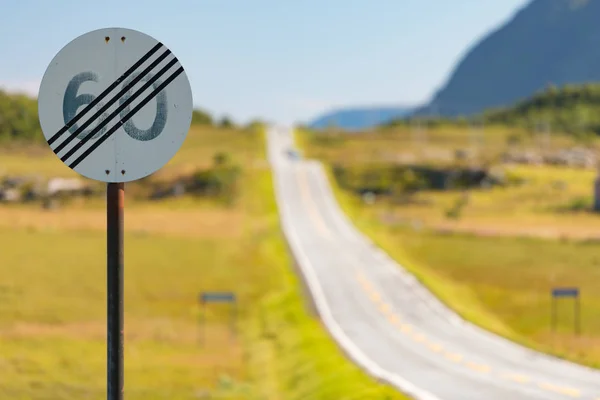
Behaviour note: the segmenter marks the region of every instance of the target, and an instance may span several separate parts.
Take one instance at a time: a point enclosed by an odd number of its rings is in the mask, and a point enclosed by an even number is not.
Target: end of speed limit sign
[[[183,67],[167,47],[150,36],[134,30],[119,28],[107,28],[89,32],[76,38],[61,49],[51,62],[43,76],[38,97],[39,119],[43,133],[52,150],[67,166],[84,176],[95,180],[114,183],[133,181],[150,175],[165,165],[181,147],[191,125],[193,106],[191,87]]]

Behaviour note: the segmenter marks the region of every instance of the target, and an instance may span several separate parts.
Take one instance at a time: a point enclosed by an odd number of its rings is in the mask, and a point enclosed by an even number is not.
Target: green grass
[[[524,183],[488,189],[469,189],[468,194],[469,198],[457,218],[449,218],[449,212],[464,194],[458,191],[423,190],[413,196],[411,203],[400,206],[393,204],[382,196],[372,208],[376,209],[382,220],[415,221],[434,230],[440,229],[466,233],[512,236],[531,236],[580,238],[600,238],[600,214],[590,212],[593,200],[593,185],[597,174],[594,169],[554,166],[506,165],[487,159],[496,172]],[[408,128],[400,127],[371,133],[349,134],[326,134],[322,137],[316,134],[303,131],[297,135],[299,144],[308,157],[318,159],[328,164],[355,165],[367,166],[376,163],[391,166],[400,162],[398,157],[408,154],[413,155],[415,164],[444,164],[440,161],[427,160],[411,140]],[[442,126],[431,130],[429,134],[430,140],[425,153],[448,152],[468,145],[469,130]],[[491,127],[486,132],[486,145],[482,151],[501,153],[508,148],[504,141],[514,131],[501,127]],[[557,134],[552,145],[557,149],[576,145],[575,141],[567,136]],[[484,159],[474,159],[472,165],[485,165]],[[535,148],[531,143],[523,148]],[[455,160],[447,164],[458,164]],[[597,139],[594,147],[600,143]]]
[[[333,163],[367,163],[375,161],[380,162],[427,163],[435,165],[445,165],[455,162],[455,150],[467,151],[471,158],[466,163],[484,164],[497,162],[503,153],[509,150],[527,151],[534,150],[543,154],[568,147],[583,146],[596,150],[600,150],[600,139],[592,138],[583,142],[570,135],[554,131],[546,143],[541,134],[523,128],[498,125],[488,125],[482,130],[450,124],[441,124],[425,127],[420,135],[415,127],[401,126],[375,129],[349,134],[340,131],[318,132],[300,129],[297,134],[298,143],[307,157],[321,159]]]
[[[594,171],[562,168],[515,167],[512,172],[528,178],[529,183],[523,187],[471,192],[471,199],[463,217],[453,223],[446,220],[442,211],[458,197],[459,193],[420,193],[420,198],[430,198],[425,205],[393,206],[384,202],[369,206],[364,204],[361,199],[342,190],[337,185],[329,168],[329,179],[343,209],[360,229],[416,276],[443,301],[465,318],[487,329],[531,347],[592,366],[600,367],[600,321],[596,316],[600,314],[600,243],[596,240],[568,240],[569,235],[576,237],[577,231],[596,232],[600,226],[599,217],[590,213],[561,210],[557,207],[590,192]],[[555,335],[550,330],[550,289],[557,286],[576,286],[582,290],[582,335],[573,335],[573,303],[568,300],[559,302],[560,325]],[[562,239],[544,239],[510,236],[523,233],[523,227],[561,230]],[[461,225],[476,224],[478,220],[495,229],[491,238],[454,232]],[[551,187],[554,180],[564,180],[568,186],[560,191]],[[443,233],[435,223],[444,222],[450,229]],[[389,213],[399,218],[396,222],[388,222]],[[350,149],[345,154],[342,146],[340,157],[352,155]],[[321,154],[322,160],[329,164],[333,160]],[[299,135],[301,145],[306,146],[306,138]],[[420,225],[412,225],[416,221],[425,222]]]
[[[238,202],[230,207],[189,197],[158,202],[131,201],[126,197],[125,226],[125,395],[127,399],[197,399],[207,392],[220,399],[333,399],[354,399],[370,393],[369,399],[406,399],[371,379],[349,362],[307,308],[279,227],[270,171],[264,168],[264,138],[260,133],[250,136],[247,132],[198,130],[191,133],[183,148],[161,175],[165,179],[210,163],[215,151],[226,150],[237,160],[248,161],[244,170],[242,193]],[[4,241],[0,256],[0,398],[20,399],[105,399],[106,355],[106,288],[105,211],[101,198],[84,203],[76,202],[56,211],[43,211],[37,205],[1,206],[0,240]],[[198,292],[206,290],[232,290],[239,296],[239,335],[230,338],[227,307],[216,304],[206,308],[205,342],[200,342]],[[53,171],[48,158],[33,158],[32,167],[17,157],[1,164],[16,174],[31,170]]]
[[[268,368],[262,369],[265,376],[275,375],[279,378],[274,390],[279,392],[275,398],[290,400],[361,399],[366,395],[370,399],[405,399],[405,397],[365,376],[357,367],[348,361],[325,331],[316,317],[308,310],[308,300],[301,301],[302,292],[299,280],[287,264],[279,263],[278,267],[273,266],[281,280],[278,284],[279,289],[267,296],[257,309],[258,317],[254,319],[253,332],[263,337],[264,348],[253,346],[260,353],[273,354],[271,363]],[[276,208],[271,183],[261,187],[263,206],[271,210],[272,224],[276,222]],[[284,243],[279,236],[273,243],[272,252],[278,254],[283,258],[287,251]]]
[[[534,348],[589,365],[600,367],[600,323],[596,317],[600,312],[599,275],[600,256],[600,243],[558,241],[529,238],[484,238],[460,234],[445,235],[429,231],[416,232],[405,228],[385,228],[375,225],[360,224],[361,228],[392,256],[410,270],[440,298],[465,318],[485,328]],[[573,332],[574,316],[572,299],[559,300],[559,329],[554,336],[550,327],[551,288],[559,286],[574,286],[580,288],[582,295],[582,336],[576,336]]]
[[[105,254],[104,247],[105,235],[100,232],[42,232],[3,229],[0,235],[5,242],[0,269],[3,277],[3,298],[0,308],[0,323],[2,327],[0,350],[5,366],[0,380],[4,398],[101,398],[103,394],[105,347]],[[240,352],[239,343],[228,349],[220,339],[227,332],[221,324],[211,324],[212,337],[219,345],[221,354],[211,354],[197,344],[197,332],[195,296],[201,290],[209,287],[208,281],[238,291],[243,301],[256,296],[268,286],[269,279],[255,279],[251,275],[261,270],[237,268],[236,275],[249,274],[240,281],[253,284],[235,285],[215,267],[230,268],[239,264],[240,254],[235,245],[217,241],[162,237],[155,235],[144,237],[128,234],[126,238],[125,271],[125,317],[127,396],[131,398],[194,398],[194,391],[214,384],[213,374],[226,373],[230,368],[237,376],[244,371],[230,361]],[[212,365],[211,359],[227,358],[226,366]]]

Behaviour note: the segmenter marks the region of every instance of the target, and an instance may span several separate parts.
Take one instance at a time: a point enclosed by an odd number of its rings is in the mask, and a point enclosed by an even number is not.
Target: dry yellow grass
[[[126,203],[125,217],[127,230],[132,232],[150,234],[182,237],[228,239],[234,240],[241,237],[243,228],[243,211],[239,209],[225,209],[213,207],[198,207],[191,207],[186,202],[182,208],[177,208],[179,201],[170,201],[172,208],[160,207],[152,207],[142,203],[140,208],[133,204]],[[0,227],[22,229],[29,229],[40,231],[106,231],[106,211],[100,208],[91,208],[86,206],[78,205],[54,210],[46,210],[33,206],[22,206],[0,207]]]
[[[474,162],[480,162],[494,160],[503,152],[509,149],[518,150],[534,150],[543,152],[552,151],[568,147],[581,146],[598,150],[600,146],[600,138],[583,143],[577,141],[570,136],[555,132],[547,141],[537,134],[517,128],[509,128],[501,126],[487,126],[481,131],[464,127],[441,125],[434,127],[429,127],[420,134],[413,128],[401,126],[393,128],[380,129],[349,134],[341,132],[321,133],[312,134],[301,130],[298,136],[299,142],[308,156],[329,161],[333,163],[385,161],[398,162],[420,162],[427,161],[437,163],[444,163],[444,157],[453,158],[456,150],[466,150],[472,153]],[[511,137],[519,137],[521,142],[508,145]]]
[[[494,168],[514,178],[524,179],[524,184],[486,190],[478,189],[468,190],[469,202],[462,208],[459,219],[448,218],[447,213],[464,194],[460,192],[425,190],[416,195],[413,203],[396,207],[383,200],[370,207],[376,212],[383,223],[416,223],[429,228],[487,235],[505,236],[509,235],[536,236],[552,238],[567,237],[580,239],[591,238],[600,238],[600,215],[584,211],[591,207],[594,183],[597,173],[594,169],[556,166],[516,166],[496,164]],[[369,133],[333,135],[333,139],[319,139],[318,134],[312,135],[302,132],[297,136],[308,157],[313,157],[330,164],[366,164],[377,162],[401,163],[402,154],[413,156],[413,163],[445,163],[423,159],[420,144],[413,142],[410,129],[401,127],[394,129]],[[469,148],[470,130],[451,127],[440,127],[428,130],[428,142],[426,146],[428,153],[445,152],[452,156],[454,149]],[[490,127],[485,130],[486,139],[482,148],[483,158],[473,160],[473,165],[480,165],[507,149],[506,139],[515,132],[525,136],[521,148],[536,149],[536,142],[522,132],[500,127]],[[576,141],[564,135],[555,135],[549,146],[554,149],[578,145]],[[600,148],[599,138],[586,146],[590,148]]]

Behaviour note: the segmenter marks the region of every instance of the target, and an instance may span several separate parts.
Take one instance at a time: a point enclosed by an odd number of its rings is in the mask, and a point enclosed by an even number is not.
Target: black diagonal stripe
[[[150,94],[145,98],[125,116],[81,155],[72,163],[68,166],[73,169],[87,157],[125,123],[130,119],[144,106],[157,95],[178,76],[184,71],[183,67],[180,67],[166,80],[160,85]]]
[[[172,52],[168,49],[163,53],[126,86],[110,100],[99,110],[84,123],[71,135],[53,150],[57,155],[62,150],[92,123],[104,112],[121,98],[121,96],[131,89],[137,83],[141,80],[154,68]],[[86,135],[86,137],[90,135]]]
[[[79,113],[74,117],[62,128],[48,140],[48,144],[50,145],[64,133],[73,125],[85,114],[88,112],[105,97],[119,84],[124,80],[164,45],[159,42],[149,51],[143,56],[106,89],[97,97],[91,102]]]
[[[128,99],[122,104],[101,123],[96,126],[89,134],[76,145],[71,148],[68,153],[64,155],[61,159],[64,162],[83,146],[101,129],[106,125],[133,101],[138,97],[157,80],[178,61],[175,57],[137,91]]]

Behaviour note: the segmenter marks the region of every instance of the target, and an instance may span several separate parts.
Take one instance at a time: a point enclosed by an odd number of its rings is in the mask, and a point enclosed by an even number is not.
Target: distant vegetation
[[[214,123],[212,116],[208,113],[202,110],[196,109],[193,111],[192,118],[192,124],[197,125],[213,125]]]
[[[38,142],[43,142],[44,139],[39,122],[38,113],[37,99],[21,94],[13,94],[0,90],[0,142],[13,141]],[[226,116],[217,121],[206,111],[199,109],[194,109],[192,116],[192,125],[201,126],[213,126],[227,128],[233,128],[237,125],[230,118]],[[261,122],[257,121],[250,124],[251,126],[255,126]]]
[[[554,132],[566,133],[578,137],[585,137],[591,134],[600,135],[600,84],[589,83],[580,85],[566,85],[561,87],[551,86],[509,107],[490,109],[481,114],[467,118],[463,116],[453,117],[418,117],[422,120],[426,120],[428,126],[451,125],[465,126],[469,124],[489,124],[523,128],[532,131],[540,131],[547,128]],[[390,127],[412,124],[416,123],[417,119],[404,118],[393,120],[381,126]]]
[[[560,88],[552,86],[509,108],[490,110],[483,115],[486,122],[525,127],[532,127],[540,123],[547,123],[554,129],[561,132],[578,135],[588,132],[600,134],[600,84],[587,84],[583,85],[567,85]]]
[[[507,186],[514,183],[495,176],[484,169],[463,168],[456,166],[443,168],[423,165],[402,165],[387,163],[350,163],[346,165],[334,164],[332,170],[338,185],[343,189],[358,194],[372,193],[378,195],[386,195],[394,198],[417,192],[421,190],[442,190],[450,188],[463,190],[473,188],[478,188],[484,185],[488,187],[495,186]]]
[[[34,140],[38,141],[43,139],[39,123],[38,114],[37,101],[27,96],[18,94],[8,94],[0,89],[0,141],[13,140],[13,139]]]

